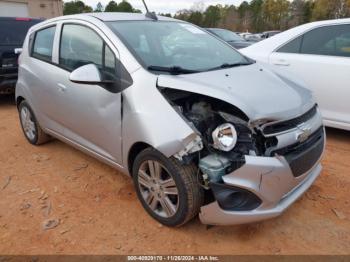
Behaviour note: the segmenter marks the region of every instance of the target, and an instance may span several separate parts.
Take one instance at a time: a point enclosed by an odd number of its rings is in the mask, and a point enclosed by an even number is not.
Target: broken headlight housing
[[[217,127],[212,133],[213,145],[214,148],[223,151],[228,152],[230,151],[236,146],[238,137],[237,132],[233,124],[227,123],[226,123]]]

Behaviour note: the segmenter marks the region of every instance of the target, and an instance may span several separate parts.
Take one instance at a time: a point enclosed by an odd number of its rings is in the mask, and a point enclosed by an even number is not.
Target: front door
[[[70,73],[79,67],[88,64],[95,64],[99,69],[101,74],[108,74],[113,77],[116,73],[117,56],[95,30],[83,24],[68,24],[63,24],[59,52],[59,67],[55,79],[58,79],[56,86],[62,94],[59,101],[60,107],[58,109],[64,125],[64,136],[70,140],[116,163],[121,164],[122,160],[121,155],[121,93],[116,93],[104,88],[103,86],[95,85],[74,83],[69,80]]]

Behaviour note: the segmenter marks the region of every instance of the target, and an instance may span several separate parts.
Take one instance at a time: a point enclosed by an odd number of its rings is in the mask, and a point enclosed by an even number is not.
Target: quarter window
[[[350,25],[336,25],[334,26],[328,26],[315,29],[305,34],[303,40],[301,48],[301,53],[306,54],[324,55],[331,56],[335,56],[350,57]]]
[[[52,61],[52,54],[54,38],[55,34],[56,26],[52,27],[51,27],[37,31],[35,37],[33,47],[32,56],[41,60],[47,61],[50,62]]]
[[[114,54],[110,48],[106,45],[105,46],[104,63],[104,69],[108,71],[113,72],[115,70],[116,64],[116,60]]]
[[[288,43],[279,49],[277,52],[282,53],[299,53],[302,41],[302,36],[301,36],[297,38]]]

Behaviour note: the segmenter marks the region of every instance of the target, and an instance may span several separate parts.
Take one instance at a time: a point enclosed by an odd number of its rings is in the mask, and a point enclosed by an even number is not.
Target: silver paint
[[[311,94],[296,81],[276,73],[260,64],[195,74],[174,76],[162,75],[158,76],[144,69],[127,48],[103,21],[130,20],[148,20],[143,14],[128,14],[103,13],[66,16],[47,20],[31,28],[24,43],[24,48],[20,57],[19,74],[16,91],[16,99],[24,98],[30,105],[38,121],[45,132],[87,153],[125,173],[129,173],[128,160],[131,148],[138,143],[146,144],[156,149],[167,157],[177,156],[180,160],[184,155],[202,148],[199,134],[174,109],[159,91],[157,87],[165,87],[192,92],[216,98],[227,102],[243,111],[248,117],[251,123],[286,120],[302,114],[309,110],[314,104]],[[224,178],[224,183],[244,187],[257,193],[264,201],[261,209],[248,212],[223,212],[215,202],[202,208],[200,216],[204,223],[215,224],[230,224],[245,223],[272,217],[278,215],[294,202],[309,187],[319,174],[321,169],[319,165],[299,179],[294,178],[284,158],[276,158],[246,156],[247,163],[240,169]],[[94,84],[81,84],[71,82],[78,77],[55,65],[59,60],[59,40],[63,24],[69,22],[86,26],[98,33],[122,63],[133,79],[133,84],[121,93],[114,94]],[[55,25],[56,29],[51,64],[30,57],[28,49],[29,35],[39,29]],[[280,134],[278,148],[297,140],[297,131]],[[173,19],[160,17],[160,20],[177,21]],[[320,125],[318,118],[314,122]]]
[[[201,211],[199,216],[202,223],[206,224],[217,225],[234,225],[251,223],[276,217],[280,215],[284,212],[306,192],[318,177],[320,175],[322,168],[319,163],[309,174],[303,182],[287,195],[279,201],[274,205],[272,205],[268,208],[259,208],[255,210],[251,211],[245,211],[235,212],[225,211],[221,209],[217,202],[214,202],[208,205],[201,208]]]

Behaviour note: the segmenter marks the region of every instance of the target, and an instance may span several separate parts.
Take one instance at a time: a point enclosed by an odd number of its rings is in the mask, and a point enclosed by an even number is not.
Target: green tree
[[[158,14],[159,16],[170,17],[171,18],[172,17],[171,13],[160,13]]]
[[[191,13],[191,11],[186,9],[182,9],[184,10],[180,10],[175,14],[174,18],[177,19],[185,21],[188,21],[189,17]]]
[[[66,15],[70,15],[75,14],[92,12],[93,11],[92,7],[85,5],[84,2],[75,0],[75,1],[66,2],[64,3],[63,14]]]
[[[264,30],[265,28],[265,22],[264,20],[262,6],[263,8],[263,0],[252,0],[249,7],[251,15],[251,25],[252,29],[250,29],[254,32],[260,32]]]
[[[220,21],[221,17],[220,12],[221,14],[220,6],[216,6],[210,5],[206,10],[204,14],[204,26],[209,27],[217,27]]]
[[[290,5],[290,19],[288,23],[289,27],[293,27],[301,24],[307,22],[310,18],[310,13],[308,9],[307,11],[308,6],[307,6],[310,2],[311,1],[299,0],[293,0]]]
[[[246,1],[245,1],[241,3],[242,4],[238,7],[238,11],[240,18],[240,31],[251,31],[252,14],[251,12],[249,3]]]
[[[240,21],[240,17],[236,7],[233,5],[229,6],[226,6],[225,8],[225,12],[222,18],[221,22],[219,26],[233,31],[239,31],[241,30]]]
[[[117,2],[116,2],[112,0],[112,1],[109,2],[106,6],[104,11],[107,12],[118,12],[119,10],[118,11],[118,6]]]
[[[263,9],[265,22],[267,23],[268,29],[286,29],[288,25],[289,12],[289,8],[290,2],[287,0],[265,0],[263,4]]]
[[[180,10],[174,17],[178,19],[187,21],[205,27],[219,27],[229,29],[233,31],[240,31],[261,32],[267,30],[271,30],[278,29],[283,30],[312,21],[337,18],[350,17],[350,0],[251,0],[247,0],[242,2],[239,6],[231,5],[223,5],[209,6],[204,12],[204,4],[199,2],[189,9]]]
[[[195,12],[191,12],[187,20],[189,22],[195,24],[199,26],[202,26],[203,24],[203,15],[202,13],[198,11],[193,11]]]
[[[350,16],[350,1],[348,0],[334,0],[330,1],[326,0],[315,0],[314,5],[314,7],[312,11],[312,20],[317,21],[317,20],[332,19],[337,19],[346,17]]]
[[[130,3],[124,0],[118,5],[118,12],[127,12],[132,13],[134,10]]]

